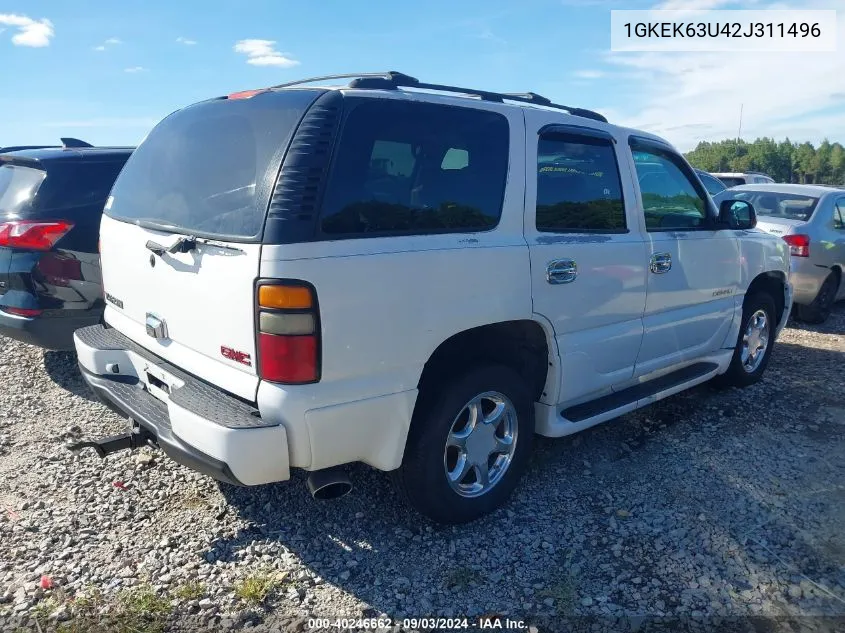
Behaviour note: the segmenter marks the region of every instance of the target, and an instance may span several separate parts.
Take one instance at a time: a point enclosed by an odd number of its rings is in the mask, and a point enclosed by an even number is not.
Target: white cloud
[[[134,73],[147,72],[148,70],[147,68],[140,66],[135,66],[133,67],[126,68],[125,67],[124,72],[129,73]]]
[[[93,50],[100,52],[107,50],[105,49],[107,48],[103,45],[98,46],[94,47],[93,46]]]
[[[181,37],[176,37],[176,42],[179,43],[183,44],[187,46],[192,46],[197,44],[197,42],[198,41],[179,36]]]
[[[247,55],[247,63],[252,65],[261,66],[274,66],[288,68],[299,65],[300,62],[280,52],[275,49],[276,41],[255,39],[245,39],[237,42],[233,48],[235,52]]]
[[[105,42],[106,45],[113,45],[122,44],[122,41],[117,38],[114,37],[106,39]]]
[[[93,47],[93,51],[102,52],[113,46],[123,44],[122,40],[112,37],[107,39],[100,45]]]
[[[0,24],[17,28],[17,32],[12,38],[12,43],[17,46],[36,47],[45,47],[49,45],[49,41],[54,35],[54,28],[52,22],[46,19],[35,20],[26,16],[13,14],[0,14]]]
[[[574,72],[574,77],[581,79],[597,79],[605,76],[605,73],[603,71],[588,69],[583,70],[579,70]]]
[[[741,105],[743,109],[742,135],[747,139],[765,136],[817,141],[828,135],[831,139],[845,137],[845,108],[841,78],[845,76],[845,56],[833,53],[608,53],[605,60],[619,69],[614,76],[628,81],[615,81],[614,95],[626,103],[625,113],[613,122],[646,130],[665,137],[684,151],[691,148],[701,140],[718,140],[735,137],[738,130]],[[838,12],[837,41],[845,42],[845,12]],[[802,9],[831,8],[831,1],[816,0],[805,4]],[[667,0],[685,8],[694,3],[678,0]],[[839,108],[840,115],[836,116],[830,110]],[[717,0],[703,0],[713,5]]]

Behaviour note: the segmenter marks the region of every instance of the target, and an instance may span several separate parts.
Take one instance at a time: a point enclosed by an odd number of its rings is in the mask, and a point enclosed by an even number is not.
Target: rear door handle
[[[574,259],[561,259],[549,262],[547,266],[546,279],[549,284],[556,285],[564,284],[574,282],[577,276],[577,265]]]
[[[650,267],[651,272],[655,274],[662,274],[668,272],[672,266],[672,259],[670,253],[656,253],[651,256]]]

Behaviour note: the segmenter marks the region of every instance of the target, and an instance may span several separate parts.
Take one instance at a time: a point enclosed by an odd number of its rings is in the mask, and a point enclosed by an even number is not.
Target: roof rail
[[[0,147],[0,153],[5,153],[23,150],[42,149],[46,149],[59,147],[60,146],[37,145],[22,145],[20,146],[14,146]]]
[[[395,71],[387,71],[374,73],[357,73],[330,75],[305,79],[272,86],[272,90],[333,79],[352,79],[348,84],[349,88],[368,89],[396,89],[401,87],[427,90],[448,92],[476,97],[486,101],[499,102],[509,101],[539,105],[566,111],[573,115],[587,118],[607,123],[607,119],[602,115],[591,110],[554,103],[549,99],[533,92],[523,93],[501,93],[455,86],[425,83],[411,76]]]

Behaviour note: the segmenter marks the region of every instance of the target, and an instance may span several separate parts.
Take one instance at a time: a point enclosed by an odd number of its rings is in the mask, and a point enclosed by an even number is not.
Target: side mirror
[[[757,223],[756,213],[753,207],[750,203],[739,200],[725,200],[720,204],[719,215],[719,222],[725,228],[740,230],[750,229],[755,227]]]

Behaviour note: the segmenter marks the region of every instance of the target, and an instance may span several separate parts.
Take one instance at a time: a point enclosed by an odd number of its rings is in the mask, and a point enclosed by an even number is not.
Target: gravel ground
[[[845,304],[823,326],[792,325],[782,334],[763,382],[746,390],[715,391],[707,385],[567,439],[537,439],[530,470],[509,506],[467,527],[442,527],[429,524],[399,504],[386,475],[360,466],[351,469],[356,491],[339,501],[312,502],[299,475],[288,483],[251,489],[221,486],[146,449],[99,459],[91,450],[74,457],[62,447],[67,439],[118,432],[124,422],[91,399],[70,353],[46,352],[0,337],[0,627],[4,630],[97,630],[132,622],[128,630],[203,629],[307,630],[309,617],[379,617],[468,616],[472,625],[484,614],[524,621],[531,631],[557,629],[565,617],[589,630],[644,630],[664,617],[690,623],[748,626],[748,616],[791,619],[791,625],[845,627],[845,620],[812,619],[805,616],[845,616]]]

